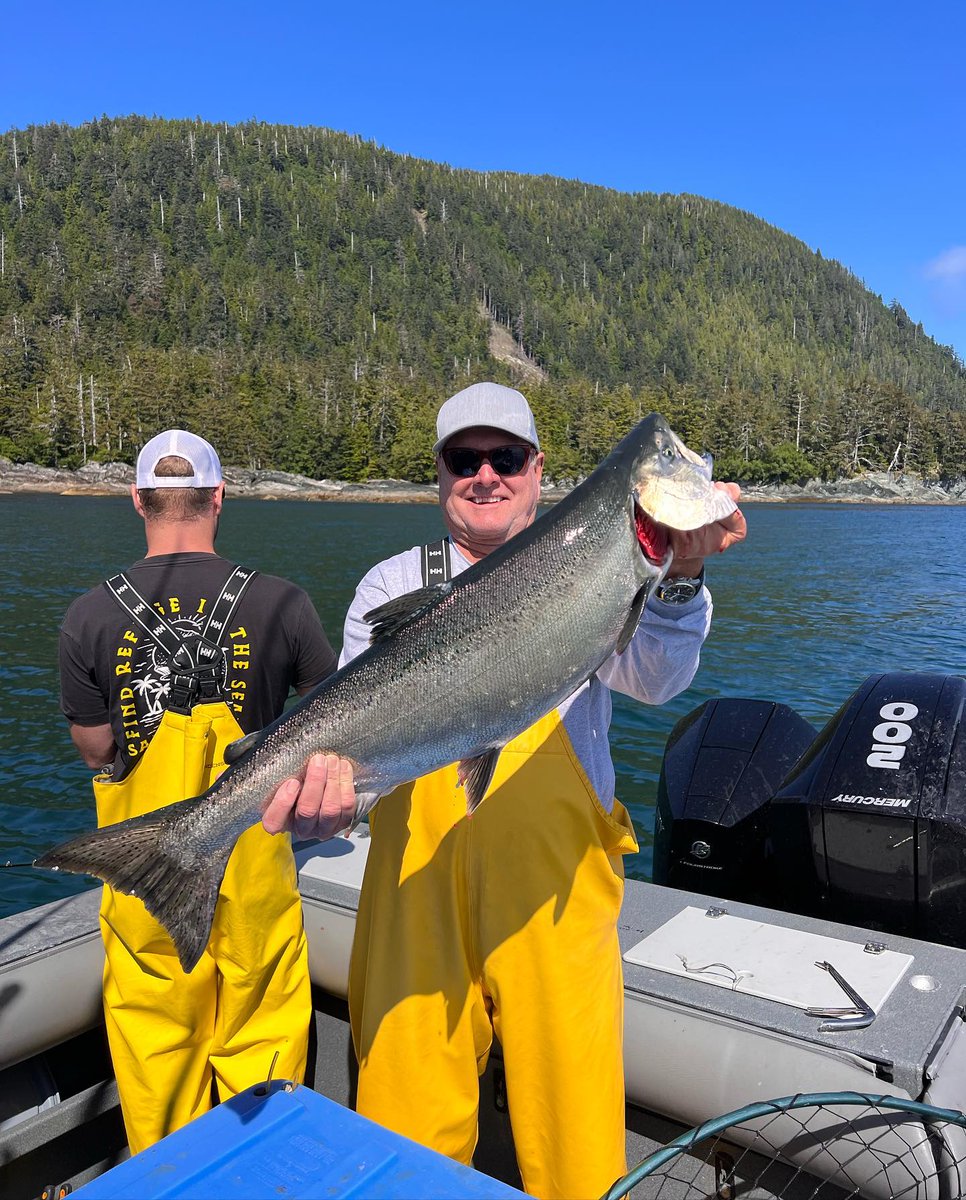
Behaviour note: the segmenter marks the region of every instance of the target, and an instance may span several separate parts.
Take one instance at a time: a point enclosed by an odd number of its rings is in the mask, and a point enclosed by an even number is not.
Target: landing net
[[[892,1096],[839,1092],[803,1094],[757,1103],[703,1123],[647,1157],[608,1191],[602,1200],[616,1200],[633,1192],[634,1200],[961,1200],[966,1194],[966,1114]]]

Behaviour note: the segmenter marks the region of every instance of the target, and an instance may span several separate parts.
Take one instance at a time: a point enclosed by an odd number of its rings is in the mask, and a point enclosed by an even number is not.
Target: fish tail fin
[[[148,911],[168,930],[183,970],[188,973],[197,965],[209,940],[221,882],[230,851],[222,856],[212,856],[205,864],[186,863],[177,857],[177,851],[163,835],[170,825],[170,820],[155,811],[81,836],[55,847],[36,860],[35,866],[98,877],[117,890],[140,899]]]

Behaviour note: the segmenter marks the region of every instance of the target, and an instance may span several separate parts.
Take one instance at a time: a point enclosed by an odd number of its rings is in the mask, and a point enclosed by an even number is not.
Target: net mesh
[[[966,1115],[901,1098],[850,1093],[823,1093],[795,1096],[759,1103],[704,1123],[648,1157],[607,1193],[607,1200],[630,1194],[636,1200],[946,1200],[959,1200],[966,1195]]]

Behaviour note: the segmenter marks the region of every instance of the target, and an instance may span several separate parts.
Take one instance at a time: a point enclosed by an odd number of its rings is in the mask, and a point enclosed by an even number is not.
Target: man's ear
[[[220,515],[223,505],[225,497],[225,484],[223,481],[215,490],[213,496],[213,502],[214,512],[216,516]]]
[[[130,486],[131,498],[135,510],[140,517],[145,518],[146,515],[138,493],[137,485],[133,483]]]

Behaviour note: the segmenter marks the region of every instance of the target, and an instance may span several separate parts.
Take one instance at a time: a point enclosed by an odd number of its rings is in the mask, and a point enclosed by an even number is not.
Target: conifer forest
[[[717,476],[764,483],[838,478],[884,469],[942,479],[966,474],[966,370],[952,350],[933,341],[894,298],[884,302],[846,268],[748,213],[699,196],[622,192],[557,178],[469,171],[397,154],[357,137],[318,128],[131,117],[9,131],[0,137],[0,456],[70,469],[91,461],[132,461],[139,443],[166,426],[186,426],[212,439],[226,463],[349,481],[382,478],[432,480],[435,412],[445,397],[474,380],[495,379],[522,388],[535,409],[550,478],[565,480],[587,473],[642,414],[660,410],[691,446],[715,454]]]

